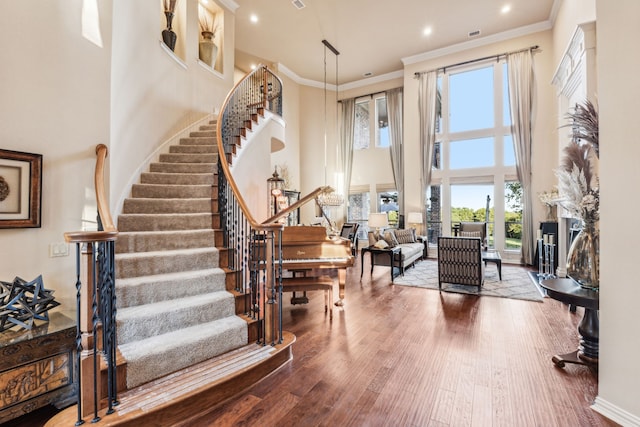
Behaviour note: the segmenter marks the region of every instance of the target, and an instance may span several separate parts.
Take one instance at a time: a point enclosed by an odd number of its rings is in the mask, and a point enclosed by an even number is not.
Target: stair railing
[[[116,347],[115,243],[118,233],[109,210],[104,186],[104,166],[108,151],[105,145],[101,144],[96,147],[97,160],[94,176],[98,215],[98,231],[86,231],[68,232],[64,234],[66,242],[75,243],[76,247],[76,358],[74,365],[74,372],[78,385],[77,425],[84,423],[84,419],[92,417],[91,422],[100,421],[99,413],[101,409],[107,408],[106,414],[112,414],[117,403]],[[107,367],[106,386],[101,374],[101,366],[104,361]]]
[[[259,66],[237,83],[225,100],[217,121],[217,139],[219,155],[218,166],[218,202],[224,247],[228,248],[228,266],[234,273],[234,289],[240,296],[245,314],[263,325],[258,338],[258,343],[275,345],[282,342],[282,286],[281,279],[282,263],[280,242],[283,225],[276,222],[262,224],[256,221],[240,193],[231,173],[229,162],[243,135],[243,129],[250,128],[252,122],[268,110],[277,115],[282,115],[282,81],[265,66]]]

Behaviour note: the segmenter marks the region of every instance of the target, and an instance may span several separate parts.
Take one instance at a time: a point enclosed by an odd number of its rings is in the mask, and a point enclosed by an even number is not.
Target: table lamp
[[[370,229],[375,229],[378,236],[380,235],[381,229],[385,228],[389,226],[387,214],[383,212],[381,213],[370,213],[368,219],[368,225]]]
[[[416,234],[420,234],[419,231],[419,227],[423,222],[422,217],[422,213],[418,212],[409,212],[408,215],[407,219],[407,223],[411,225],[414,225],[416,229]]]

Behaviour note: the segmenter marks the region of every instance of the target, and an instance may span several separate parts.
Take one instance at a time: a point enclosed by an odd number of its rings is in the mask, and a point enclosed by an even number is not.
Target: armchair
[[[340,237],[346,238],[352,241],[352,255],[355,256],[358,251],[358,243],[357,232],[359,227],[359,223],[343,223],[340,233]]]
[[[438,281],[439,289],[442,289],[442,282],[446,283],[478,286],[479,290],[483,284],[484,278],[484,265],[482,259],[482,250],[481,239],[476,237],[438,237]]]
[[[487,222],[461,222],[459,230],[460,230],[460,237],[479,237],[482,242],[482,250],[486,251],[488,247],[487,230]]]

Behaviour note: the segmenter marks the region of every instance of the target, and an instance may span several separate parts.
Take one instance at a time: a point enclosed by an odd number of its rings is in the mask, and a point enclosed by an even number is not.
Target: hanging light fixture
[[[327,162],[328,139],[327,130],[327,55],[327,49],[331,51],[336,57],[336,70],[335,74],[336,94],[336,104],[337,106],[338,88],[338,59],[339,51],[326,40],[322,40],[324,47],[324,179],[325,187],[327,184],[327,171],[328,167]],[[318,203],[327,207],[334,207],[341,206],[344,202],[344,198],[341,194],[335,193],[335,189],[333,192],[326,192],[318,197]],[[337,107],[336,109],[336,127],[338,122]]]

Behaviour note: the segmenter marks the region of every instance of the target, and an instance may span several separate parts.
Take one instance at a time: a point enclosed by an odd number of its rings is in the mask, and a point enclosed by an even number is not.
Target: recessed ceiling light
[[[258,21],[258,16],[254,14],[250,15],[250,21],[253,23],[257,23]]]
[[[432,28],[430,27],[425,27],[423,31],[423,35],[426,36],[428,36],[432,34]]]
[[[509,4],[505,4],[501,9],[501,14],[507,14],[511,9],[511,5]]]
[[[252,69],[250,70],[255,70],[256,69],[256,65],[255,64],[251,64],[250,68]]]

